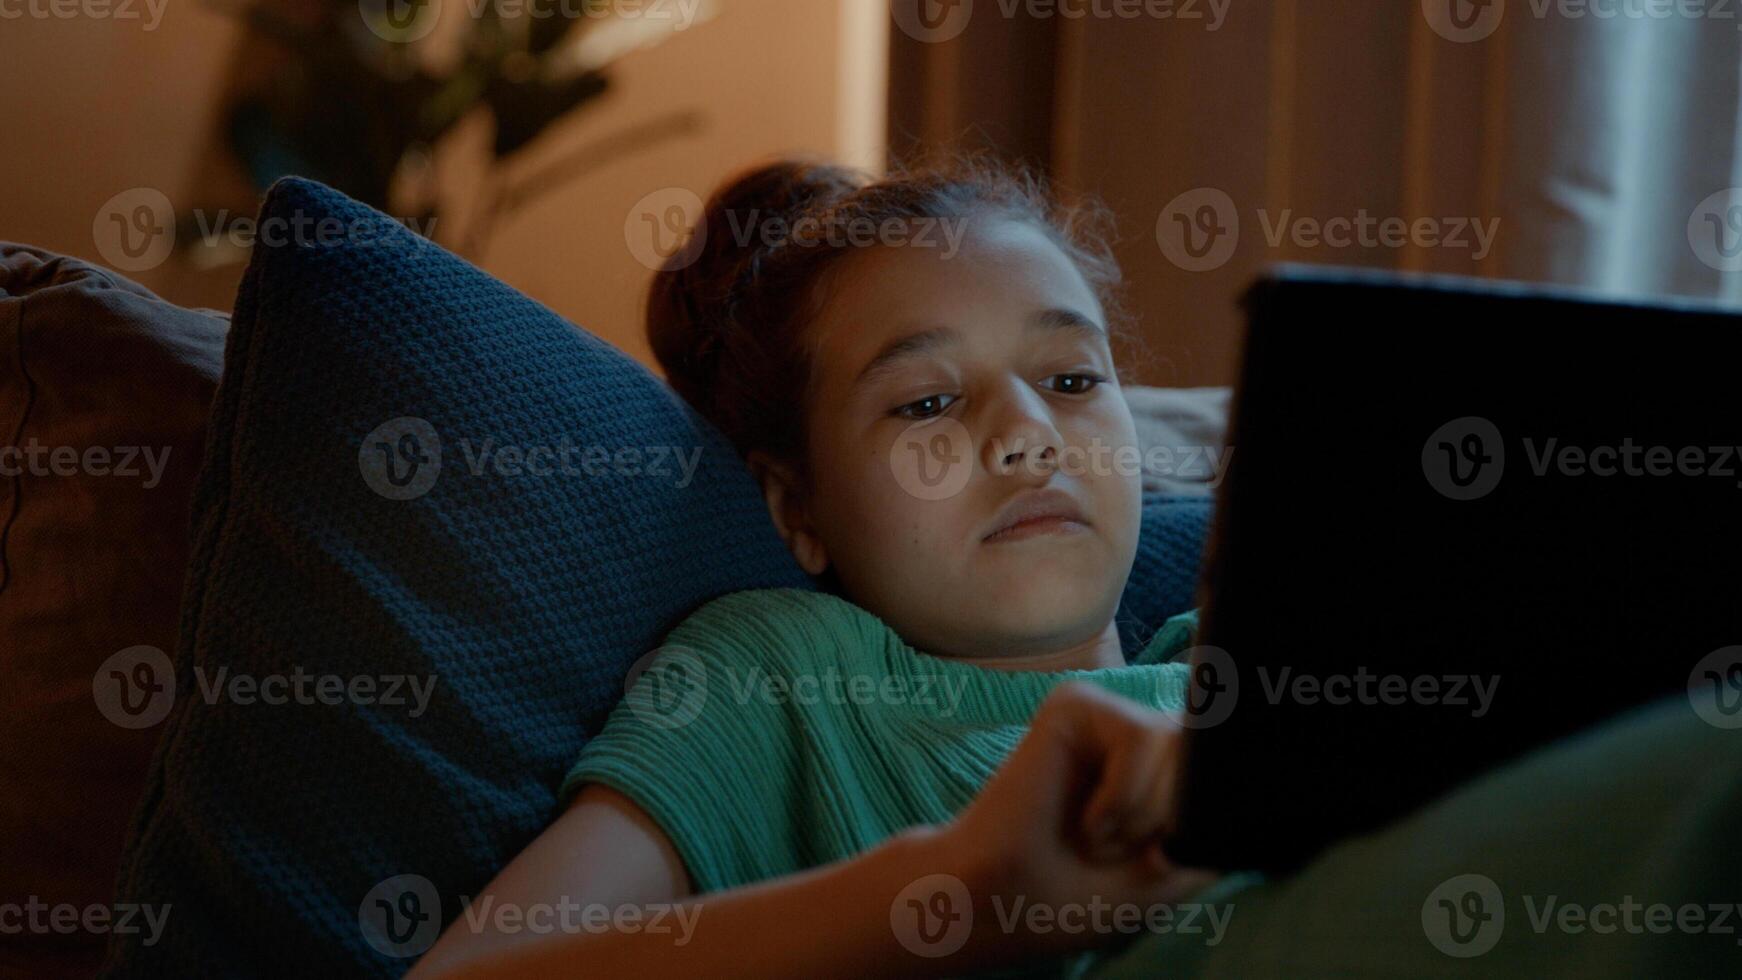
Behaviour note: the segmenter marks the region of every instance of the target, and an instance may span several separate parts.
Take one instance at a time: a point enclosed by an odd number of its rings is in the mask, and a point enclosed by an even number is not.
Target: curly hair
[[[723,432],[742,456],[758,449],[805,472],[806,425],[812,366],[802,333],[826,301],[825,275],[863,243],[844,242],[824,229],[885,227],[887,222],[968,218],[986,213],[1030,222],[1042,229],[1076,265],[1105,309],[1112,335],[1129,342],[1129,318],[1121,299],[1122,275],[1111,251],[1111,213],[1094,199],[1066,204],[1031,169],[982,157],[960,156],[921,167],[902,166],[882,178],[830,163],[785,158],[754,167],[729,180],[712,195],[686,246],[671,256],[651,282],[645,325],[651,348],[674,390]],[[745,228],[775,225],[787,233],[779,235],[745,235]]]

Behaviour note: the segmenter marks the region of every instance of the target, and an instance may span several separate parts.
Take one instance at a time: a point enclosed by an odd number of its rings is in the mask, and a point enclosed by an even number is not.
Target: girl
[[[527,913],[522,929],[458,918],[414,972],[422,976],[540,977],[578,969],[591,976],[857,976],[957,974],[1022,965],[1053,973],[1083,965],[1071,952],[1111,939],[1106,931],[1033,928],[1011,910],[1156,905],[1181,900],[1209,879],[1171,866],[1156,843],[1166,830],[1185,667],[1165,662],[1191,641],[1192,613],[1168,621],[1133,664],[1125,662],[1113,618],[1136,553],[1141,475],[1127,464],[1136,436],[1111,355],[1119,275],[1092,211],[1061,206],[1032,175],[972,162],[874,180],[835,166],[785,160],[748,171],[715,193],[689,247],[673,256],[651,286],[647,332],[672,386],[732,440],[761,484],[775,526],[798,561],[826,591],[752,590],[719,597],[683,621],[565,780],[566,811],[474,900]]]

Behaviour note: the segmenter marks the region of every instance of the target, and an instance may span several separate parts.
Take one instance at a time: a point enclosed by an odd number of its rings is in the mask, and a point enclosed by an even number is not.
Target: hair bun
[[[1075,265],[1095,292],[1114,332],[1125,317],[1118,302],[1119,270],[1100,220],[1106,211],[1091,200],[1066,204],[1053,195],[1038,173],[988,157],[951,157],[914,167],[900,164],[878,179],[845,166],[806,160],[783,159],[742,171],[712,195],[687,244],[655,275],[647,298],[647,336],[671,387],[747,456],[753,450],[802,468],[814,391],[816,346],[806,329],[827,306],[831,270],[864,247],[878,247],[880,240],[864,241],[857,231],[916,221],[964,221],[984,213],[1026,222],[1044,231]]]
[[[737,315],[745,290],[755,279],[769,250],[762,232],[778,221],[788,229],[799,216],[824,208],[866,184],[868,176],[841,165],[784,158],[742,171],[712,193],[686,244],[672,255],[654,278],[649,291],[646,323],[649,343],[675,391],[707,415],[719,366],[719,353],[730,331],[745,329]]]

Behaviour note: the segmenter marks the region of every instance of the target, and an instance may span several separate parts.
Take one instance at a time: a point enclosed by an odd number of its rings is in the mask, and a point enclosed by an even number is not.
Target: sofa
[[[98,710],[92,681],[109,655],[134,647],[174,650],[179,601],[188,554],[188,510],[205,437],[206,414],[219,378],[228,313],[177,307],[122,277],[84,262],[22,245],[0,243],[0,426],[5,427],[0,496],[0,649],[7,691],[0,726],[0,890],[5,899],[87,907],[110,902],[128,818],[138,799],[158,731],[117,724]],[[0,974],[38,976],[89,976],[100,961],[102,935],[78,932],[0,934]]]
[[[196,489],[207,448],[209,419],[224,367],[231,312],[178,307],[112,271],[22,244],[0,243],[0,424],[8,434],[0,490],[0,648],[7,683],[6,709],[0,723],[0,898],[82,910],[112,902],[122,853],[165,724],[153,711],[132,714],[107,685],[153,659],[177,657],[188,573]],[[1229,395],[1226,389],[1181,390],[1127,387],[1146,461],[1145,492],[1158,497],[1205,498],[1212,488]],[[101,930],[44,928],[0,935],[0,973],[38,976],[88,976],[99,967],[106,938]]]
[[[315,219],[351,230],[340,245],[291,241],[257,247],[231,313],[180,308],[109,272],[23,245],[0,245],[0,420],[11,434],[0,458],[0,644],[7,694],[0,720],[0,972],[34,976],[400,976],[470,896],[552,819],[559,780],[669,628],[706,599],[740,587],[811,587],[773,533],[760,495],[728,445],[644,367],[501,283],[327,187],[287,178],[262,203],[261,220]],[[1521,899],[1545,894],[1587,910],[1637,895],[1714,908],[1734,899],[1742,868],[1730,841],[1742,816],[1742,742],[1697,718],[1685,698],[1651,706],[1490,773],[1381,831],[1342,842],[1287,879],[1229,876],[1195,901],[1233,911],[1214,935],[1173,927],[1105,945],[1099,976],[1734,975],[1734,941],[1714,934],[1533,930]],[[1126,388],[1148,469],[1139,552],[1116,624],[1129,653],[1167,617],[1193,604],[1229,392]],[[470,465],[480,448],[627,432],[642,446],[693,448],[696,492],[640,468],[601,480],[549,480],[518,466]],[[1492,906],[1470,934],[1443,918],[1488,889],[1515,911],[1506,923]],[[266,681],[315,678],[294,697]]]

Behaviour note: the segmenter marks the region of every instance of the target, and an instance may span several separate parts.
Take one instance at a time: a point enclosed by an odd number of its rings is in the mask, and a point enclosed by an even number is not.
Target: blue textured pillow
[[[1115,617],[1123,648],[1128,657],[1143,649],[1160,625],[1168,618],[1196,606],[1200,559],[1207,538],[1212,510],[1210,496],[1145,495],[1143,506],[1142,526],[1133,567]]]
[[[173,680],[150,697],[168,713],[119,879],[119,901],[171,909],[160,935],[115,930],[107,968],[111,976],[401,974],[447,920],[554,817],[555,788],[620,695],[626,672],[682,617],[714,596],[743,588],[813,585],[783,549],[748,473],[726,442],[655,377],[615,349],[378,213],[318,183],[286,178],[271,189],[260,213],[261,238],[239,294],[194,508],[194,541]],[[1190,604],[1206,504],[1154,502],[1120,624],[1132,649],[1166,616]]]

